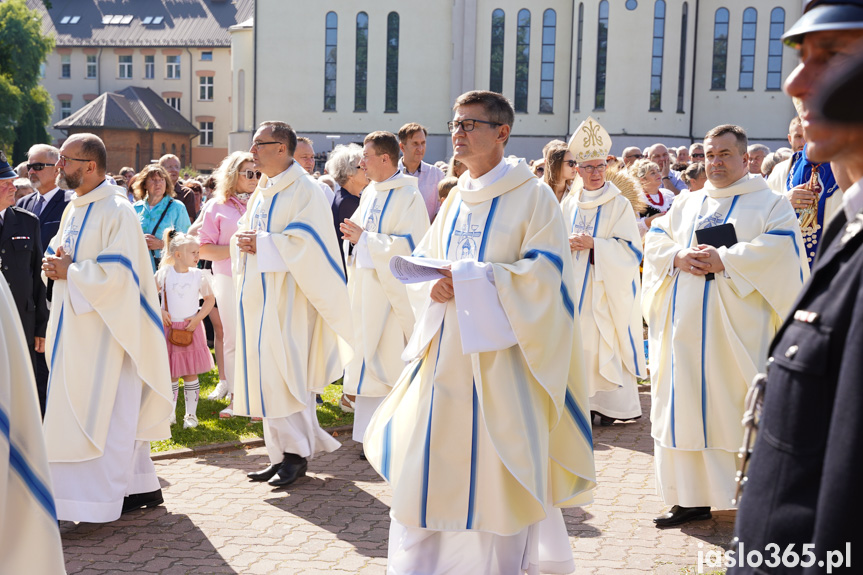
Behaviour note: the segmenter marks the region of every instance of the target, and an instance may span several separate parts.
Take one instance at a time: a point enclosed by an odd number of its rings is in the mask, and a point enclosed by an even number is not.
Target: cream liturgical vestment
[[[636,378],[645,376],[642,332],[640,263],[642,258],[640,234],[631,204],[612,183],[608,182],[601,188],[592,192],[577,188],[563,200],[562,209],[569,232],[592,235],[594,249],[570,252],[575,276],[575,301],[581,329],[591,410],[615,419],[639,418],[641,411]]]
[[[645,243],[643,312],[649,327],[650,368],[652,377],[652,435],[654,439],[658,487],[666,503],[688,507],[705,506],[730,509],[735,487],[736,452],[742,441],[743,428],[741,424],[745,395],[754,376],[764,367],[769,344],[809,274],[797,219],[787,199],[769,189],[762,176],[748,175],[729,187],[718,189],[708,182],[702,190],[678,196],[667,215],[654,221]],[[696,245],[696,230],[731,223],[738,239],[734,246],[717,248],[725,268],[711,280],[675,269],[672,262],[679,251]]]
[[[54,575],[65,574],[63,554],[42,430],[34,374],[24,333],[12,295],[5,281],[0,281],[0,433],[0,529],[0,570],[4,573],[28,573]]]
[[[500,162],[501,177],[488,185],[468,190],[469,174],[463,174],[456,191],[449,196],[414,255],[452,261],[455,297],[444,303],[428,302],[405,352],[410,362],[373,417],[363,441],[368,460],[393,489],[389,560],[391,573],[413,573],[419,564],[425,573],[443,573],[452,568],[474,573],[515,573],[528,567],[531,528],[555,511],[566,540],[561,513],[551,508],[588,503],[595,483],[591,431],[579,333],[574,322],[573,277],[565,227],[558,202],[548,187],[535,178],[525,163]],[[483,549],[489,538],[498,538],[504,543],[488,553],[499,560],[502,553],[517,554],[517,562],[496,570]],[[563,560],[573,561],[568,547]]]
[[[339,443],[321,430],[314,416],[313,392],[340,378],[350,357],[351,322],[345,277],[332,224],[332,213],[316,182],[295,161],[288,170],[272,178],[264,175],[247,203],[248,209],[238,223],[238,232],[252,229],[258,232],[256,254],[239,253],[236,235],[231,239],[231,256],[237,299],[237,348],[234,405],[234,414],[265,417],[265,436],[278,441],[286,452],[308,457],[314,454],[316,440],[325,443],[318,448],[333,451]],[[304,420],[285,431],[284,436],[299,435],[289,441],[267,427],[292,415]],[[271,451],[271,459],[282,462],[282,454]],[[289,447],[294,439],[304,444],[302,448]]]
[[[52,307],[46,340],[46,359],[50,369],[44,429],[60,519],[95,522],[112,521],[120,516],[123,496],[160,489],[149,455],[149,441],[170,438],[169,419],[172,407],[168,358],[149,254],[136,216],[125,197],[125,190],[106,182],[84,195],[73,199],[66,208],[57,234],[46,251],[55,254],[60,246],[73,259],[65,280],[55,281]],[[114,481],[106,469],[118,475]]]
[[[413,330],[415,313],[409,298],[409,290],[415,294],[417,286],[406,286],[395,278],[389,268],[390,259],[396,255],[410,255],[429,228],[428,212],[415,177],[400,174],[383,182],[370,184],[362,193],[359,206],[351,220],[365,230],[354,251],[354,255],[348,269],[348,287],[353,321],[355,354],[346,371],[344,383],[344,393],[359,396],[353,434],[355,440],[361,440],[367,423],[376,407],[389,392],[404,368],[406,362],[400,357]]]

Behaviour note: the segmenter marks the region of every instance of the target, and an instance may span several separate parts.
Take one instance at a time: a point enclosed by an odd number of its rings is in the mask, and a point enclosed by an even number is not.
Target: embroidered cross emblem
[[[723,224],[725,217],[723,214],[717,212],[707,216],[703,217],[698,225],[697,229],[703,229],[715,227]]]
[[[580,213],[572,227],[572,234],[578,234],[593,235],[594,225],[596,214],[588,220],[586,215]],[[576,261],[580,260],[581,250],[576,253]]]
[[[268,216],[267,211],[262,207],[256,210],[252,219],[252,228],[256,231],[267,231]]]
[[[463,225],[461,230],[455,230],[452,234],[461,238],[457,245],[456,259],[476,259],[477,255],[477,245],[474,238],[478,238],[482,236],[482,232],[478,231],[479,225],[472,225],[472,214],[468,213],[467,222]]]
[[[79,226],[77,226],[73,219],[63,233],[62,246],[67,255],[72,256],[74,252],[80,230]]]
[[[365,229],[370,232],[378,232],[379,219],[379,215],[381,212],[381,208],[378,207],[378,202],[377,197],[373,202],[373,203],[366,221]]]

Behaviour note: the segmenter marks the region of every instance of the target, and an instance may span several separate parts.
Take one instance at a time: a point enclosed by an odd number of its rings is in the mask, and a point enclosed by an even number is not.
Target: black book
[[[728,223],[717,226],[696,230],[696,237],[698,244],[709,245],[715,247],[731,247],[737,243],[737,236],[733,225]],[[708,273],[705,277],[706,282],[714,279],[714,273]]]

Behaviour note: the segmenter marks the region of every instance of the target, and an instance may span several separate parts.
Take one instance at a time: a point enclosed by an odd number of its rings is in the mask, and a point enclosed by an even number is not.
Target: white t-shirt
[[[211,275],[197,268],[191,268],[185,273],[178,273],[172,265],[157,271],[156,280],[161,292],[163,286],[167,296],[167,307],[173,322],[179,322],[188,319],[197,314],[200,308],[199,299],[213,294],[211,283]]]

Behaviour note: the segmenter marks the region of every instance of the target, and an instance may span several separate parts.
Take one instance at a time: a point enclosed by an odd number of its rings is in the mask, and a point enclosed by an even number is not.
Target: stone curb
[[[245,449],[265,446],[263,438],[251,438],[237,441],[203,445],[190,448],[182,448],[151,454],[151,460],[156,461],[173,459],[198,457],[200,455],[213,452],[237,449]],[[347,425],[323,429],[330,434],[347,432],[352,431],[353,425]]]

